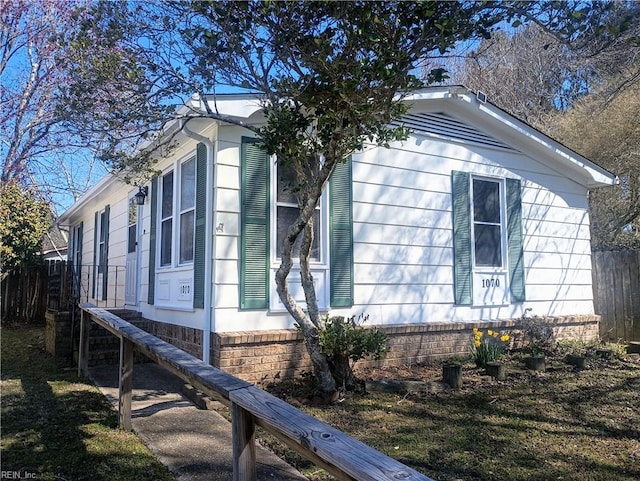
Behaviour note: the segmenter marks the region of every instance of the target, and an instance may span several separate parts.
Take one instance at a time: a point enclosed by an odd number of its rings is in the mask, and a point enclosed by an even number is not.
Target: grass
[[[592,360],[588,369],[578,372],[557,359],[545,373],[527,372],[517,367],[522,360],[514,359],[511,363],[511,373],[507,381],[497,382],[480,376],[481,371],[469,363],[465,365],[463,377],[474,376],[481,381],[468,384],[461,391],[449,390],[434,394],[417,395],[372,393],[348,395],[343,402],[329,406],[301,406],[302,409],[438,481],[506,480],[513,481],[551,480],[576,481],[631,481],[640,479],[640,362],[617,359],[609,361]],[[304,460],[283,450],[270,438],[263,436],[262,441],[315,481],[331,478]],[[300,382],[274,387],[274,393],[293,402],[305,386]],[[442,372],[432,366],[429,372]],[[419,370],[413,372],[420,379]]]
[[[1,365],[0,398],[2,429],[0,443],[2,454],[2,472],[17,472],[24,478],[64,481],[111,481],[115,480],[170,481],[175,479],[153,455],[136,435],[117,429],[117,415],[112,406],[91,383],[77,376],[74,368],[49,356],[44,350],[43,327],[17,328],[3,327],[1,331]]]

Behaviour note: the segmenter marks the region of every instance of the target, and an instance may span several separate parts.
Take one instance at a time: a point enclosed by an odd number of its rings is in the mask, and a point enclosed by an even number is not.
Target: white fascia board
[[[97,197],[109,188],[114,182],[118,181],[118,178],[109,173],[102,177],[99,181],[64,212],[60,216],[58,219],[58,225],[70,226],[73,219],[73,216],[77,214],[79,210],[91,200]]]
[[[578,167],[588,174],[586,185],[588,187],[593,187],[607,185],[614,185],[616,182],[616,176],[608,171],[585,158],[577,153],[572,151],[553,139],[512,117],[507,117],[501,112],[496,110],[490,106],[483,104],[479,104],[478,107],[480,111],[489,116],[502,123],[531,142],[546,150],[559,162],[570,167]]]
[[[258,94],[241,93],[239,94],[224,94],[208,95],[202,100],[199,95],[195,95],[184,105],[177,112],[177,117],[188,117],[190,113],[195,117],[201,116],[207,118],[207,109],[203,103],[207,101],[209,110],[217,114],[238,119],[247,119],[257,112],[264,110]],[[178,122],[177,120],[167,125],[172,125]],[[211,120],[217,121],[215,118]]]
[[[459,92],[464,91],[468,92],[468,90],[461,86],[452,86],[448,87],[429,87],[409,94],[401,97],[402,101],[406,103],[411,103],[432,100],[456,98]]]
[[[450,101],[451,110],[470,120],[479,128],[489,132],[495,131],[500,140],[525,153],[539,154],[553,161],[557,171],[573,179],[586,187],[595,187],[616,184],[617,180],[616,176],[537,130],[498,108],[490,104],[477,101],[475,94],[464,87],[451,87],[449,96],[442,97]],[[574,173],[579,177],[573,177],[570,173]],[[541,160],[535,155],[536,159]]]
[[[251,94],[221,94],[223,95],[208,96],[206,100],[209,104],[209,108],[213,111],[220,114],[241,119],[247,119],[256,113],[263,110],[263,106],[258,96]]]

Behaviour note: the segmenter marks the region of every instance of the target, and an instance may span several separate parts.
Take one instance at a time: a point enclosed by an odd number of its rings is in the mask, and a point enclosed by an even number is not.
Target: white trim
[[[183,268],[192,269],[193,263],[193,258],[191,261],[180,263],[180,251],[181,215],[189,211],[194,211],[194,252],[195,250],[195,196],[193,207],[182,211],[181,206],[182,174],[182,166],[193,159],[195,168],[197,168],[195,151],[191,151],[176,160],[159,175],[157,203],[157,209],[158,215],[156,221],[157,236],[158,240],[156,247],[156,272],[161,271],[165,272],[170,271],[177,271]],[[171,244],[171,260],[169,265],[162,265],[162,221],[171,218],[172,221]],[[164,177],[171,173],[173,174],[172,209],[170,217],[162,217],[162,212],[164,189]],[[194,195],[197,182],[195,178],[194,183]]]
[[[507,270],[507,245],[508,239],[506,218],[507,214],[506,207],[506,183],[504,178],[472,174],[470,178],[470,205],[472,252],[472,267],[474,272],[479,271],[498,271],[502,272]],[[476,261],[475,232],[475,195],[473,185],[473,180],[477,180],[496,183],[499,185],[500,207],[500,220],[501,266],[477,266]]]
[[[316,289],[318,308],[322,311],[329,310],[329,201],[328,190],[326,190],[320,199],[317,209],[320,213],[320,219],[318,245],[320,252],[320,260],[310,260],[311,269],[316,285],[322,286]],[[274,280],[276,270],[280,267],[281,261],[277,254],[277,192],[278,188],[277,165],[275,156],[270,156],[270,193],[269,197],[270,215],[270,254],[270,272],[269,281]],[[294,257],[291,271],[288,277],[289,286],[294,297],[299,283],[300,275],[299,259]],[[286,312],[285,308],[280,301],[274,287],[269,290],[269,312],[278,313]],[[298,296],[297,301],[304,303],[304,299]]]

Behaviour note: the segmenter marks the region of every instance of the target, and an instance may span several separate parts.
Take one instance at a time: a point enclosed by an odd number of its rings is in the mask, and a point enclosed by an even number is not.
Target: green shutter
[[[205,258],[206,228],[207,214],[206,209],[207,187],[206,170],[207,172],[207,148],[205,144],[199,143],[196,149],[196,193],[195,216],[194,266],[194,289],[193,308],[204,308],[205,272],[205,263],[213,260]]]
[[[98,235],[99,229],[99,212],[95,212],[94,217],[94,249],[93,262],[92,285],[92,298],[96,300],[97,292],[98,261],[99,239]]]
[[[345,162],[339,163],[332,174],[329,185],[330,207],[329,219],[330,253],[330,307],[351,307],[354,303],[354,276],[352,198],[352,166],[351,157]]]
[[[76,248],[78,253],[77,260],[77,267],[76,269],[78,277],[79,275],[82,264],[83,237],[83,222],[80,222],[78,230],[78,234],[76,240]]]
[[[104,211],[104,224],[102,227],[104,230],[104,253],[102,279],[102,300],[107,300],[108,280],[108,265],[109,253],[108,255],[109,247],[109,234],[110,212],[110,205],[106,205]]]
[[[81,297],[81,282],[82,260],[83,229],[83,222],[80,222],[77,228],[73,228],[74,236],[73,250],[71,252],[72,258],[71,260],[73,268],[74,296],[78,301]]]
[[[508,255],[511,303],[520,303],[525,301],[525,284],[523,242],[522,217],[521,196],[521,182],[517,179],[506,179],[507,221]]]
[[[151,186],[150,205],[151,209],[150,216],[150,232],[149,255],[149,271],[148,294],[148,304],[153,305],[154,303],[155,291],[155,276],[156,260],[157,242],[156,238],[157,226],[157,212],[158,180],[158,176],[153,176],[151,180]]]
[[[257,139],[243,137],[241,145],[241,236],[240,283],[240,309],[264,309],[268,307],[269,265],[269,191],[269,158],[266,152],[258,143]]]
[[[456,305],[472,305],[472,259],[470,193],[470,174],[465,172],[452,171],[453,225],[454,300]]]

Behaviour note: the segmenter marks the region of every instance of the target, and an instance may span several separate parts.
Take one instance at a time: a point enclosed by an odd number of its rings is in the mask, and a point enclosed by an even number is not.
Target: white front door
[[[135,197],[129,198],[128,217],[128,230],[127,249],[125,273],[125,304],[135,306],[138,304],[138,255],[139,251],[138,246],[139,242],[139,225],[138,221],[140,208],[137,204]]]

